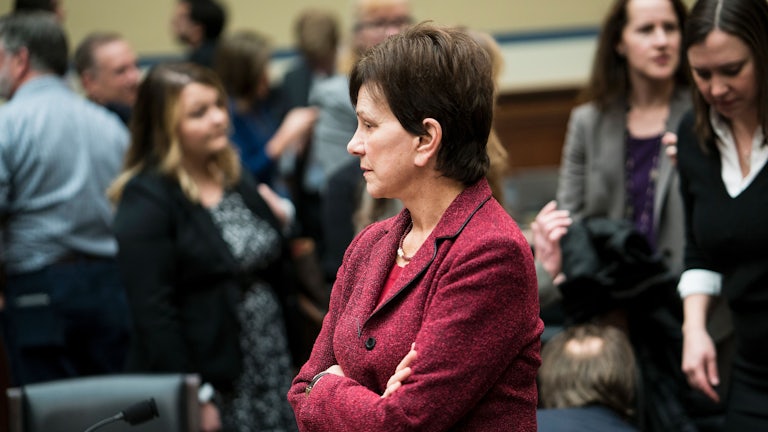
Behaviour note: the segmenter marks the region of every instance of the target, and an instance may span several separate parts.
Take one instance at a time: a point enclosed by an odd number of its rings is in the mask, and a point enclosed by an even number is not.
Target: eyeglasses
[[[413,24],[413,19],[409,16],[404,16],[391,19],[384,19],[357,23],[354,28],[355,31],[359,31],[369,29],[380,31],[390,28],[394,28],[401,29]]]

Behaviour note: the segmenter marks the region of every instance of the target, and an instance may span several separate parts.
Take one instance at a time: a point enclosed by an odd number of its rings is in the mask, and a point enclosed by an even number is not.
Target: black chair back
[[[120,374],[67,379],[27,385],[22,387],[8,389],[10,432],[82,432],[104,419],[112,417],[139,402],[154,398],[159,416],[144,423],[133,426],[121,420],[104,426],[103,430],[113,432],[199,432],[199,408],[197,393],[200,382],[198,375],[188,374]]]

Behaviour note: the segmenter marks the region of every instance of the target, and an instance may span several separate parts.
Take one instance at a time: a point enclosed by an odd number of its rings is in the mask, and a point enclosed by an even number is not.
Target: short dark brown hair
[[[488,171],[489,161],[486,148],[493,118],[494,88],[489,55],[464,31],[421,23],[389,38],[370,50],[353,68],[350,79],[350,97],[355,106],[360,88],[364,85],[375,94],[382,97],[405,130],[417,136],[425,134],[423,119],[434,118],[442,127],[442,140],[437,156],[436,169],[447,177],[469,185],[479,180]]]
[[[203,27],[205,40],[218,40],[224,29],[227,19],[227,13],[224,7],[218,1],[212,0],[179,0],[189,5],[189,17],[191,21]]]
[[[52,0],[16,0],[14,3],[14,12],[26,11],[24,12],[33,11],[38,11],[55,12],[57,4]]]
[[[767,130],[768,126],[768,3],[764,0],[699,0],[693,7],[689,16],[683,39],[686,53],[691,46],[704,42],[711,32],[717,29],[736,37],[748,47],[753,57],[758,97],[757,104],[758,117],[764,136],[764,143],[768,142]],[[713,133],[709,118],[709,105],[699,91],[694,88],[694,103],[696,114],[696,132],[702,147],[706,150]]]
[[[583,324],[569,327],[552,337],[542,348],[542,363],[538,375],[541,405],[545,408],[567,408],[598,404],[611,408],[620,414],[628,417],[632,414],[636,389],[637,370],[633,350],[625,333],[616,327],[590,324]]]

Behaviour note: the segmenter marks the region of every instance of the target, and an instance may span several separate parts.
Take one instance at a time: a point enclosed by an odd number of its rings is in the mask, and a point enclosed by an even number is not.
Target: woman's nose
[[[216,108],[213,112],[212,120],[217,124],[227,123],[228,119],[228,113],[226,109],[227,108],[217,107]]]
[[[358,134],[356,131],[355,133],[347,145],[347,151],[352,155],[360,156],[363,152],[363,147],[362,140],[358,138]]]
[[[713,97],[720,97],[728,92],[728,86],[725,80],[720,78],[713,78],[711,84],[710,91]]]
[[[658,27],[654,32],[654,41],[657,46],[665,46],[667,45],[669,41],[669,37],[667,33],[663,27]]]

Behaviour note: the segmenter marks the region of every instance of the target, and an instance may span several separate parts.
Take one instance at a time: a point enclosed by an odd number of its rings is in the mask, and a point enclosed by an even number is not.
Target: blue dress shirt
[[[17,274],[39,270],[73,252],[107,257],[116,255],[116,243],[111,231],[113,210],[104,193],[120,170],[129,139],[128,131],[116,115],[76,94],[58,76],[44,75],[24,83],[7,103],[0,107],[0,225],[3,229],[4,260],[8,274]]]

